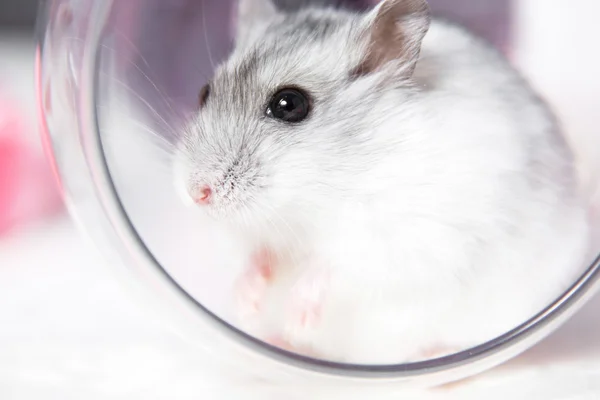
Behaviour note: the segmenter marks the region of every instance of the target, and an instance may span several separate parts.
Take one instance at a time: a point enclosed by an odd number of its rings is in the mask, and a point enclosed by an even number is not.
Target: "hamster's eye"
[[[267,116],[287,122],[294,123],[300,122],[306,118],[309,112],[309,101],[307,95],[297,89],[283,89],[276,93],[271,100],[266,111]]]
[[[205,84],[207,85],[204,85],[200,92],[199,97],[199,104],[200,108],[204,107],[204,106],[206,103],[210,94],[210,88],[209,84]]]

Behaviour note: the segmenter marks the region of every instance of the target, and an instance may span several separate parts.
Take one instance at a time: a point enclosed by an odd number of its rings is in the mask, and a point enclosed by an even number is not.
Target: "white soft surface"
[[[192,349],[177,337],[154,324],[152,315],[137,308],[110,273],[110,269],[82,239],[71,223],[65,217],[25,229],[0,243],[0,399],[186,399],[190,398],[227,399],[246,399],[258,386],[228,387],[226,375],[217,380],[211,373],[212,368],[200,352]],[[411,394],[405,398],[418,399],[456,398],[461,399],[597,399],[600,392],[600,298],[596,298],[564,327],[547,340],[516,360],[455,388]],[[239,391],[228,396],[231,390]]]
[[[258,391],[259,386],[236,385],[234,378],[217,372],[200,353],[166,330],[156,325],[152,314],[138,308],[110,273],[110,269],[82,239],[66,216],[18,230],[11,237],[0,240],[0,399],[189,399],[193,398],[224,399],[274,398],[306,398],[299,389],[283,388],[283,392]],[[600,397],[600,297],[596,297],[566,325],[544,342],[512,362],[454,388],[395,396],[389,398],[430,399],[596,399]],[[557,41],[547,40],[553,43],[552,51],[539,47],[534,55],[526,46],[534,40],[523,31],[525,45],[520,58],[526,71],[544,71],[537,81],[555,101],[565,105],[563,117],[583,135],[595,132],[594,120],[584,118],[591,108],[574,106],[572,102],[560,95],[559,85],[548,85],[561,72],[559,67],[545,63],[538,70],[535,66],[555,54],[566,54],[556,49]],[[32,110],[32,47],[30,42],[0,37],[0,78],[19,99]],[[570,88],[569,94],[600,93],[599,89],[590,87],[581,76],[564,76],[560,86]],[[548,10],[534,28],[544,30],[543,23],[552,24],[552,5],[560,2],[547,1]],[[587,161],[596,159],[598,146],[580,146]],[[598,57],[580,61],[587,66],[581,73],[597,71]],[[561,6],[560,16],[562,24],[570,19]],[[597,94],[585,104],[599,104]],[[578,0],[573,2],[592,5],[593,1]],[[523,8],[532,12],[534,6]]]

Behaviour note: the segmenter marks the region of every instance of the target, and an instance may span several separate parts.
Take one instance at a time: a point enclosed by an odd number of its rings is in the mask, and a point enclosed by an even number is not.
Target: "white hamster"
[[[268,0],[240,0],[236,48],[201,92],[199,111],[182,136],[176,160],[176,179],[199,209],[228,225],[257,251],[239,285],[241,324],[252,333],[303,353],[335,361],[385,364],[413,361],[483,343],[527,320],[562,292],[582,270],[589,234],[585,202],[580,198],[571,154],[551,113],[498,52],[462,28],[432,19],[426,0],[384,0],[365,14],[331,8],[310,8],[284,14]]]

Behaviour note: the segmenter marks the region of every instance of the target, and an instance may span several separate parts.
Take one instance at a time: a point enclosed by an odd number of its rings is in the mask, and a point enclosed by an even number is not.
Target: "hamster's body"
[[[436,349],[450,351],[480,344],[522,323],[560,294],[581,271],[587,248],[588,229],[585,209],[580,198],[571,154],[551,113],[520,77],[497,52],[462,28],[433,19],[411,68],[406,60],[397,67],[411,72],[385,80],[385,69],[378,69],[351,80],[353,60],[360,60],[364,47],[349,44],[361,23],[355,13],[334,10],[310,9],[291,16],[273,15],[241,43],[216,78],[221,83],[212,93],[243,93],[290,84],[301,86],[314,95],[313,113],[304,125],[284,126],[281,134],[235,136],[236,126],[213,121],[233,103],[215,101],[185,139],[187,158],[183,169],[191,185],[210,169],[198,159],[200,154],[212,160],[212,169],[229,168],[215,153],[228,146],[236,151],[237,168],[247,175],[254,162],[262,167],[259,173],[252,169],[252,187],[260,187],[262,192],[246,197],[257,214],[234,219],[224,208],[210,210],[215,216],[224,217],[254,245],[265,247],[279,260],[261,287],[249,285],[254,299],[260,290],[260,303],[247,328],[260,337],[274,333],[298,349],[305,349],[329,360],[363,363],[396,363],[423,358]],[[401,4],[417,7],[420,1],[387,1],[378,11]],[[203,133],[217,128],[232,135],[225,141]],[[236,122],[242,126],[252,108],[241,107]],[[243,154],[244,146],[252,149],[252,157]]]

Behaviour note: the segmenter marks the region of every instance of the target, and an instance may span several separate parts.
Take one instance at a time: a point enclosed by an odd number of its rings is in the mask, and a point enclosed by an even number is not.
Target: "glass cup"
[[[216,65],[228,57],[235,28],[235,1],[153,0],[44,0],[39,15],[39,39],[36,56],[36,78],[43,138],[69,209],[77,223],[135,292],[176,331],[206,351],[213,363],[224,362],[251,375],[275,382],[308,382],[323,387],[342,385],[349,395],[397,388],[398,384],[435,385],[464,378],[498,365],[540,341],[574,314],[597,290],[600,265],[595,251],[571,287],[526,321],[503,334],[473,348],[437,358],[405,364],[347,364],[313,358],[266,343],[238,328],[233,313],[232,286],[245,261],[235,252],[239,244],[211,220],[189,210],[173,184],[170,153],[176,148],[183,125],[196,113],[199,89],[210,79]],[[555,24],[552,16],[575,20],[579,15],[569,14],[567,3],[541,15],[534,15],[529,1],[454,1],[430,1],[433,11],[459,20],[499,47],[550,100],[566,123],[585,131],[581,114],[560,104],[556,76],[576,76],[581,64],[557,58],[551,42]],[[578,102],[598,102],[600,89],[571,77],[568,91]],[[577,49],[564,47],[573,56],[590,59],[593,31],[579,35]],[[347,5],[360,9],[370,7],[369,1],[347,1]],[[593,161],[596,155],[589,147],[579,156]],[[572,139],[580,144],[583,136]],[[592,172],[587,179],[594,184]]]

